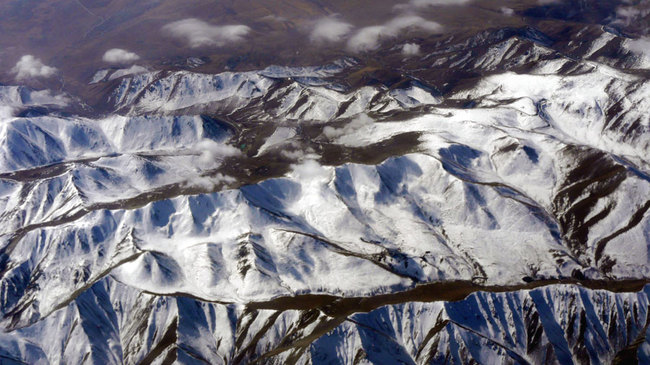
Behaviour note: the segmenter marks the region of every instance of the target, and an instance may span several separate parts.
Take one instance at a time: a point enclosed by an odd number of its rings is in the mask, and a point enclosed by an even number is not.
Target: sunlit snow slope
[[[104,99],[114,111],[102,117],[80,117],[60,111],[77,101],[68,95],[0,85],[0,309],[0,361],[10,363],[248,363],[255,360],[265,363],[609,363],[631,357],[650,362],[647,282],[650,277],[650,81],[637,56],[628,53],[623,64],[597,58],[599,50],[618,37],[603,31],[579,59],[552,48],[543,35],[527,29],[483,34],[421,57],[433,66],[484,72],[482,76],[443,94],[439,85],[406,75],[391,84],[370,78],[360,86],[350,83],[366,66],[351,58],[325,66],[298,68],[273,66],[259,71],[210,75],[181,71],[157,71],[91,81],[110,88]]]

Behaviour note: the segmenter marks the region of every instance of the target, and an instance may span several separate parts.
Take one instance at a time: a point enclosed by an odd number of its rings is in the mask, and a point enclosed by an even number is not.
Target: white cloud
[[[55,105],[63,107],[69,105],[71,99],[67,96],[63,94],[55,94],[48,90],[40,90],[36,91],[32,91],[29,96],[29,102],[24,105]]]
[[[195,18],[190,18],[168,24],[163,27],[163,31],[174,37],[181,39],[187,42],[190,47],[195,48],[205,46],[223,46],[227,44],[242,41],[246,35],[252,30],[247,25],[231,25],[219,26],[210,24]]]
[[[200,162],[204,165],[215,165],[215,163],[219,163],[223,158],[233,156],[240,155],[241,151],[236,148],[229,145],[217,143],[217,142],[208,139],[204,139],[195,145],[195,149],[200,155]]]
[[[305,153],[301,150],[297,150],[291,151],[284,150],[279,153],[284,157],[293,160],[298,160],[304,157]]]
[[[413,15],[403,15],[395,18],[383,25],[371,26],[362,28],[349,39],[347,45],[350,50],[358,52],[373,50],[379,48],[380,42],[385,39],[397,37],[402,32],[408,30],[415,29],[432,33],[441,31],[443,27],[438,23],[427,20],[419,16]]]
[[[0,106],[0,119],[10,118],[14,116],[16,111],[28,106],[52,106],[65,107],[72,101],[66,94],[55,94],[49,90],[45,90],[27,91],[27,94],[18,92],[18,87],[12,86],[7,88],[12,91],[0,97],[1,101]]]
[[[500,10],[502,14],[509,16],[511,16],[515,15],[515,11],[513,9],[506,7],[501,7]]]
[[[616,11],[616,17],[613,22],[616,23],[623,24],[627,26],[634,24],[639,24],[643,20],[638,18],[643,18],[650,15],[650,7],[642,8],[644,7],[626,6],[619,6]]]
[[[650,37],[643,38],[626,40],[625,44],[626,48],[635,53],[642,55],[646,55],[650,57]]]
[[[617,8],[616,13],[617,17],[623,19],[630,19],[634,18],[638,16],[640,12],[639,10],[633,7],[626,7],[622,6]]]
[[[45,78],[53,76],[57,72],[56,68],[48,66],[43,64],[41,60],[31,55],[25,55],[21,57],[21,58],[12,69],[11,72],[16,74],[16,80],[22,80],[30,78],[39,77],[45,77]]]
[[[395,36],[388,33],[387,29],[383,26],[375,26],[365,27],[356,32],[354,36],[348,41],[347,46],[350,50],[358,52],[362,51],[373,50],[379,47],[380,39],[383,37],[390,37]]]
[[[320,19],[316,22],[310,36],[311,41],[316,43],[331,42],[339,42],[351,31],[352,25],[332,17],[328,17]]]
[[[650,69],[650,37],[643,37],[638,39],[629,39],[624,42],[624,47],[631,51],[639,56],[636,64],[636,68],[643,69]]]
[[[323,135],[329,139],[333,139],[348,134],[350,134],[360,129],[365,126],[371,125],[375,121],[366,114],[360,114],[360,115],[341,128],[334,128],[330,126],[326,126],[323,130]]]
[[[412,43],[407,43],[402,46],[402,53],[406,56],[411,56],[418,55],[420,52],[420,47],[418,44]]]
[[[283,157],[293,160],[312,159],[318,159],[320,155],[316,154],[316,153],[312,147],[307,147],[306,149],[299,143],[295,141],[291,141],[287,146],[289,149],[282,150],[280,153]]]
[[[404,15],[395,18],[386,24],[385,26],[398,32],[409,28],[418,29],[429,31],[438,31],[442,29],[442,26],[438,23],[431,21],[426,20],[419,16],[413,15]]]
[[[0,121],[4,119],[12,118],[14,115],[14,108],[10,106],[0,105]]]
[[[210,177],[205,176],[201,177],[194,177],[190,180],[186,181],[181,185],[186,188],[196,188],[200,189],[204,191],[212,191],[218,187],[223,184],[232,184],[236,182],[236,179],[230,176],[218,173],[214,176]]]
[[[114,48],[105,52],[102,58],[104,62],[113,63],[130,63],[139,60],[141,57],[134,53],[123,49]]]
[[[325,180],[329,180],[331,176],[331,170],[327,168],[322,166],[316,161],[311,159],[307,159],[301,163],[292,165],[292,170],[291,174],[295,179],[303,184],[316,183]]]

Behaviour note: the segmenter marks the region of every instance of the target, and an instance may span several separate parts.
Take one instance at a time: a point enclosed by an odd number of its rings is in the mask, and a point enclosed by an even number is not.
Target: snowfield
[[[444,96],[416,79],[396,86],[368,85],[352,89],[334,80],[356,64],[352,59],[308,69],[273,66],[260,71],[208,75],[182,71],[97,72],[93,84],[119,79],[109,97],[116,113],[94,119],[56,112],[73,101],[67,96],[15,86],[0,86],[0,328],[0,360],[30,363],[161,363],[171,359],[183,363],[349,363],[570,363],[584,361],[607,363],[637,340],[639,360],[650,361],[650,344],[646,341],[650,268],[650,84],[643,74],[586,59],[613,40],[609,33],[595,40],[572,72],[561,72],[571,60],[555,58],[539,36],[529,33],[498,42],[470,64],[492,72],[470,87]],[[518,64],[536,61],[530,73],[496,72],[503,63]],[[266,131],[246,140],[251,120]],[[459,59],[438,58],[433,64],[471,62],[459,53]],[[399,138],[414,138],[406,149]]]

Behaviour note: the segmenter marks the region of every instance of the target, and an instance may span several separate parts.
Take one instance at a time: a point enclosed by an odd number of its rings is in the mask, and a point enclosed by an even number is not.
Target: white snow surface
[[[328,77],[336,74],[350,64],[342,62],[323,67],[295,68],[272,66],[262,71],[240,72],[226,72],[214,75],[210,75],[181,71],[166,75],[157,72],[145,73],[131,77],[125,77],[112,94],[111,99],[118,109],[126,110],[133,114],[149,113],[166,114],[175,114],[181,111],[203,112],[202,111],[218,112],[228,115],[253,107],[259,109],[257,117],[272,120],[278,118],[325,122],[341,117],[350,117],[371,110],[386,112],[398,109],[406,109],[424,105],[439,104],[440,99],[416,83],[403,89],[388,90],[384,87],[363,87],[348,93],[336,85],[326,81]],[[279,87],[283,80],[288,81],[288,85]],[[260,106],[260,100],[265,102]]]
[[[650,194],[650,83],[640,77],[592,62],[588,72],[572,76],[549,75],[562,65],[545,65],[531,75],[503,73],[485,77],[476,87],[451,96],[452,101],[475,100],[472,108],[447,107],[430,90],[415,83],[404,89],[366,87],[347,92],[319,83],[293,80],[286,86],[277,88],[278,78],[325,78],[339,69],[293,69],[276,67],[257,72],[204,75],[184,71],[168,74],[157,72],[125,76],[111,98],[127,115],[93,119],[50,115],[17,117],[14,108],[67,104],[65,95],[0,86],[0,246],[5,274],[0,279],[2,326],[13,333],[1,335],[0,355],[35,363],[81,362],[88,353],[94,363],[140,362],[175,325],[180,359],[194,352],[215,363],[235,361],[233,349],[250,344],[253,354],[279,346],[294,324],[308,315],[297,310],[247,312],[241,305],[306,294],[326,294],[349,298],[394,293],[426,283],[464,281],[491,286],[520,285],[527,280],[569,278],[578,273],[590,279],[647,279],[650,275],[648,252],[650,215],[644,207]],[[362,348],[369,363],[381,359],[416,363],[424,346],[435,346],[439,355],[489,364],[507,358],[537,363],[550,353],[560,362],[574,361],[580,345],[602,360],[627,344],[620,336],[637,337],[647,320],[647,293],[620,294],[561,286],[502,294],[475,293],[460,303],[411,303],[386,306],[351,315],[327,330],[298,357],[305,363],[317,352],[321,359],[352,363]],[[222,174],[207,182],[204,175],[240,152],[227,144],[230,134],[211,135],[201,117],[165,115],[207,106],[235,112],[262,100],[278,101],[271,114],[286,118],[257,152],[260,157],[297,136],[301,123],[351,122],[344,127],[323,126],[322,138],[343,148],[372,148],[404,133],[419,133],[419,144],[410,152],[372,164],[353,162],[328,167],[311,157],[293,166],[287,175],[220,191],[216,182],[233,179]],[[589,228],[581,247],[576,248],[562,225],[584,204]],[[571,180],[583,161],[594,155],[599,163],[617,166],[609,176]],[[205,186],[204,192],[158,198],[155,192],[177,186]],[[529,328],[543,327],[534,349],[527,348]],[[585,328],[584,339],[563,335],[573,323]],[[623,319],[625,328],[611,327],[612,309]],[[502,52],[493,52],[485,62],[497,62],[511,46],[504,44]],[[297,337],[322,328],[310,322]],[[314,312],[320,322],[332,319],[325,312]],[[251,324],[249,332],[234,329],[239,324]],[[439,326],[433,342],[425,334]],[[394,110],[413,112],[391,117]],[[385,328],[383,335],[368,328]],[[601,186],[614,181],[611,191]]]
[[[419,150],[407,155],[390,158],[376,166],[350,163],[337,167],[321,166],[313,159],[295,167],[290,175],[233,190],[155,201],[134,209],[104,209],[100,207],[176,183],[201,184],[201,172],[219,166],[218,156],[231,154],[223,139],[206,143],[200,117],[110,117],[103,119],[40,117],[7,119],[1,124],[0,171],[8,174],[63,165],[64,169],[29,186],[28,195],[21,180],[4,179],[1,202],[5,212],[3,226],[7,246],[12,230],[29,228],[12,252],[13,262],[40,262],[38,282],[47,283],[36,294],[40,313],[50,313],[78,286],[70,274],[81,268],[97,278],[108,270],[119,281],[155,294],[185,293],[212,301],[245,302],[301,293],[324,293],[342,295],[368,295],[411,287],[414,283],[453,280],[478,280],[489,285],[517,284],[532,271],[540,278],[568,276],[583,263],[559,236],[560,227],[553,215],[558,191],[565,176],[563,152],[571,144],[608,152],[615,159],[638,162],[639,172],[630,171],[621,188],[601,200],[587,218],[616,202],[609,215],[591,228],[584,256],[594,256],[597,242],[623,226],[639,207],[638,196],[650,196],[650,185],[647,177],[648,133],[625,136],[605,128],[603,112],[621,87],[634,82],[637,88],[616,102],[647,103],[648,83],[597,70],[589,74],[569,77],[504,74],[486,78],[475,89],[453,96],[481,101],[472,109],[441,108],[406,120],[373,122],[365,113],[344,129],[323,130],[334,142],[347,146],[366,147],[406,132],[421,132]],[[619,262],[611,276],[644,277],[648,276],[646,229],[649,219],[647,214],[623,236],[613,239],[611,248],[627,241],[626,251],[605,250]],[[257,85],[271,82],[255,73],[219,75],[217,79],[183,72],[166,78],[181,80],[195,90],[213,87],[215,79],[222,84],[213,96],[252,92],[240,89],[241,79],[256,80]],[[296,135],[294,128],[280,127],[266,140],[258,155]],[[118,253],[127,249],[140,254],[125,264],[107,254],[98,257],[98,251]],[[649,117],[633,107],[622,119],[639,119],[645,129]],[[85,212],[82,216],[67,225],[37,226]],[[194,101],[196,95],[178,95],[173,109]],[[420,94],[394,93],[401,105]],[[566,258],[557,265],[556,256]],[[609,93],[602,90],[609,83]]]

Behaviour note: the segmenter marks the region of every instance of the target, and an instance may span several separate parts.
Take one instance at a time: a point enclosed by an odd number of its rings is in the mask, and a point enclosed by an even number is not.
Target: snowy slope
[[[350,91],[341,85],[327,81],[353,65],[351,60],[343,60],[331,65],[309,68],[292,68],[273,66],[261,71],[241,73],[226,72],[214,75],[199,74],[185,71],[168,74],[153,72],[124,78],[110,96],[108,101],[115,104],[116,109],[134,114],[149,113],[171,114],[186,113],[214,113],[224,116],[234,116],[241,117],[243,113],[250,119],[281,119],[325,122],[336,118],[353,116],[371,110],[385,112],[398,109],[407,109],[422,105],[437,104],[440,100],[436,95],[416,83],[397,89],[389,89],[383,86],[365,87]]]
[[[2,359],[23,359],[35,364],[81,362],[84,357],[95,363],[160,363],[174,359],[178,363],[248,363],[255,360],[271,364],[297,363],[340,364],[400,363],[413,364],[440,363],[609,363],[631,343],[646,335],[648,319],[648,289],[637,293],[618,294],[563,285],[508,293],[476,293],[459,302],[411,302],[373,307],[366,313],[345,314],[314,308],[258,309],[204,302],[184,297],[161,297],[142,292],[106,277],[56,313],[30,327],[3,334]],[[642,340],[640,348],[650,346]]]
[[[0,86],[0,334],[0,359],[21,363],[247,363],[257,359],[262,363],[610,363],[627,351],[649,359],[650,346],[642,336],[647,332],[650,224],[650,83],[631,58],[617,64],[602,56],[602,48],[621,41],[608,33],[594,34],[581,59],[565,56],[539,31],[510,29],[474,37],[421,57],[436,67],[486,72],[483,77],[442,97],[435,86],[406,75],[395,83],[370,82],[353,88],[349,80],[364,67],[349,59],[325,66],[296,68],[275,66],[258,71],[209,75],[183,71],[157,71],[121,75],[107,97],[115,112],[101,117],[81,117],[57,112],[73,101],[67,96],[15,86]],[[103,84],[108,74],[100,74],[95,81]]]

